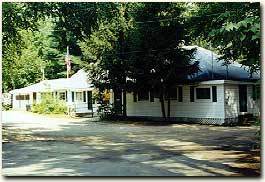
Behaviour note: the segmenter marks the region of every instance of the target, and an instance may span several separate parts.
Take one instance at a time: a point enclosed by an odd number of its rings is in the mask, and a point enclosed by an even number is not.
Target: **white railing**
[[[76,103],[68,105],[68,114],[71,116],[76,116],[78,114],[91,114],[92,116],[92,118],[95,112],[96,112],[96,108],[92,107],[92,109],[88,109],[88,107],[87,103]]]

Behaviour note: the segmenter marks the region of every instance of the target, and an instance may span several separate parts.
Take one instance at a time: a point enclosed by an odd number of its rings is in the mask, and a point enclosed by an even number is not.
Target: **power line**
[[[152,52],[157,52],[159,51],[164,52],[175,51],[175,49],[172,49],[167,48],[163,49],[154,49],[146,51],[147,50],[138,50],[126,52],[120,53],[108,53],[103,55],[111,56],[114,55],[112,56],[117,55],[115,56],[123,54],[126,55],[126,54],[129,55],[127,54],[137,53]]]
[[[186,18],[197,18],[201,17],[219,15],[224,14],[222,13],[216,13],[212,14],[198,16],[182,17],[169,18],[165,19],[155,20],[139,21],[136,21],[133,23],[138,24],[145,24],[150,23],[161,22],[173,20],[184,20]],[[48,29],[43,30],[46,31],[56,32],[65,31],[70,31],[68,30],[64,30]],[[73,30],[75,28],[81,28],[85,26],[76,26],[74,28],[73,26]],[[232,12],[237,12],[235,11],[229,11]]]

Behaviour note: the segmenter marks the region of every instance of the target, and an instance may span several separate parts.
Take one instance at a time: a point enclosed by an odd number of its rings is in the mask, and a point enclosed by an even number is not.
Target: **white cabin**
[[[52,93],[54,98],[58,98],[65,101],[69,109],[70,109],[76,113],[96,113],[98,108],[98,104],[92,99],[92,93],[95,88],[88,80],[87,74],[84,70],[80,70],[75,74],[71,76],[73,77],[68,78],[64,78],[49,80],[44,80],[40,82],[21,89],[16,89],[9,92],[12,94],[12,108],[15,110],[26,110],[31,107],[35,103],[40,103],[41,101],[42,94],[48,93]]]
[[[255,84],[242,82],[223,80],[214,80],[212,81],[203,81],[198,84],[186,85],[179,85],[175,87],[175,93],[171,99],[171,105],[170,112],[171,120],[190,122],[206,124],[216,124],[218,125],[236,123],[238,122],[238,116],[248,114],[252,114],[256,116],[260,114],[260,101],[253,97],[253,91],[256,86]],[[148,91],[141,91],[140,94],[126,93],[127,101],[127,116],[132,117],[141,117],[160,118],[162,117],[161,106],[159,98],[151,98],[153,94]],[[165,100],[165,109],[167,113],[167,100]]]
[[[171,120],[206,124],[215,124],[220,125],[237,123],[240,116],[247,115],[260,115],[260,99],[255,96],[257,91],[260,89],[257,83],[260,77],[258,74],[253,74],[251,78],[244,66],[237,63],[230,64],[228,67],[223,66],[223,60],[218,60],[218,56],[211,51],[195,46],[186,46],[187,49],[196,47],[195,57],[194,61],[199,61],[199,65],[201,71],[192,77],[187,78],[189,84],[174,86],[171,92],[172,98],[171,97],[170,118]],[[154,97],[155,94],[141,88],[140,91],[126,93],[127,105],[127,117],[146,118],[161,120],[162,114],[160,101],[158,97]],[[165,110],[167,114],[167,101],[165,98]]]

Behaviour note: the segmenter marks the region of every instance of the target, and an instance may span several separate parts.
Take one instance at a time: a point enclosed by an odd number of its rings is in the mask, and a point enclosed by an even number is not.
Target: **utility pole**
[[[67,69],[67,78],[69,78],[69,72],[71,68],[70,58],[69,51],[69,46],[67,46],[67,51],[65,59],[65,61]]]
[[[126,117],[127,115],[127,109],[126,104],[127,106],[126,91],[126,75],[127,74],[123,73],[122,78],[122,83],[123,87],[122,92],[122,102],[123,108],[122,106],[123,113],[123,117]],[[124,66],[124,59],[125,61],[124,56],[125,56],[124,53],[124,33],[125,32],[121,31],[119,36],[120,42],[120,55],[121,65]]]
[[[212,81],[214,79],[214,75],[213,68],[214,68],[213,63],[214,65],[213,58],[213,51],[211,49],[212,62],[212,76],[211,74],[212,78]]]
[[[125,65],[125,56],[124,52],[125,46],[125,34],[123,30],[120,30],[119,35],[120,52],[120,61],[123,71],[121,72],[123,72],[121,84],[122,84],[122,111],[123,117],[127,117],[127,109],[126,104],[127,106],[126,91],[127,91],[126,86],[126,80]],[[124,16],[126,20],[127,15],[126,12],[126,7],[124,7],[124,12],[121,12],[121,16]]]

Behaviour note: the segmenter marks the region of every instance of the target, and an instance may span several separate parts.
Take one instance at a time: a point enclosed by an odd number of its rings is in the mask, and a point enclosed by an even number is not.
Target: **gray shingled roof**
[[[193,81],[217,80],[225,80],[246,81],[255,81],[260,79],[260,73],[253,73],[251,78],[248,67],[243,65],[236,62],[234,62],[227,67],[224,65],[224,60],[219,60],[218,58],[219,56],[211,51],[197,46],[184,46],[184,49],[189,49],[196,48],[196,51],[194,55],[194,62],[199,60],[199,66],[200,70],[201,71],[196,74],[188,77],[188,80]]]
[[[83,70],[79,70],[78,72],[74,74],[71,78],[64,78],[49,80],[44,80],[38,83],[19,89],[16,89],[9,92],[12,93],[22,93],[39,92],[52,91],[59,90],[63,90],[67,89],[72,90],[93,89],[93,84],[89,83],[87,77],[87,73]]]

